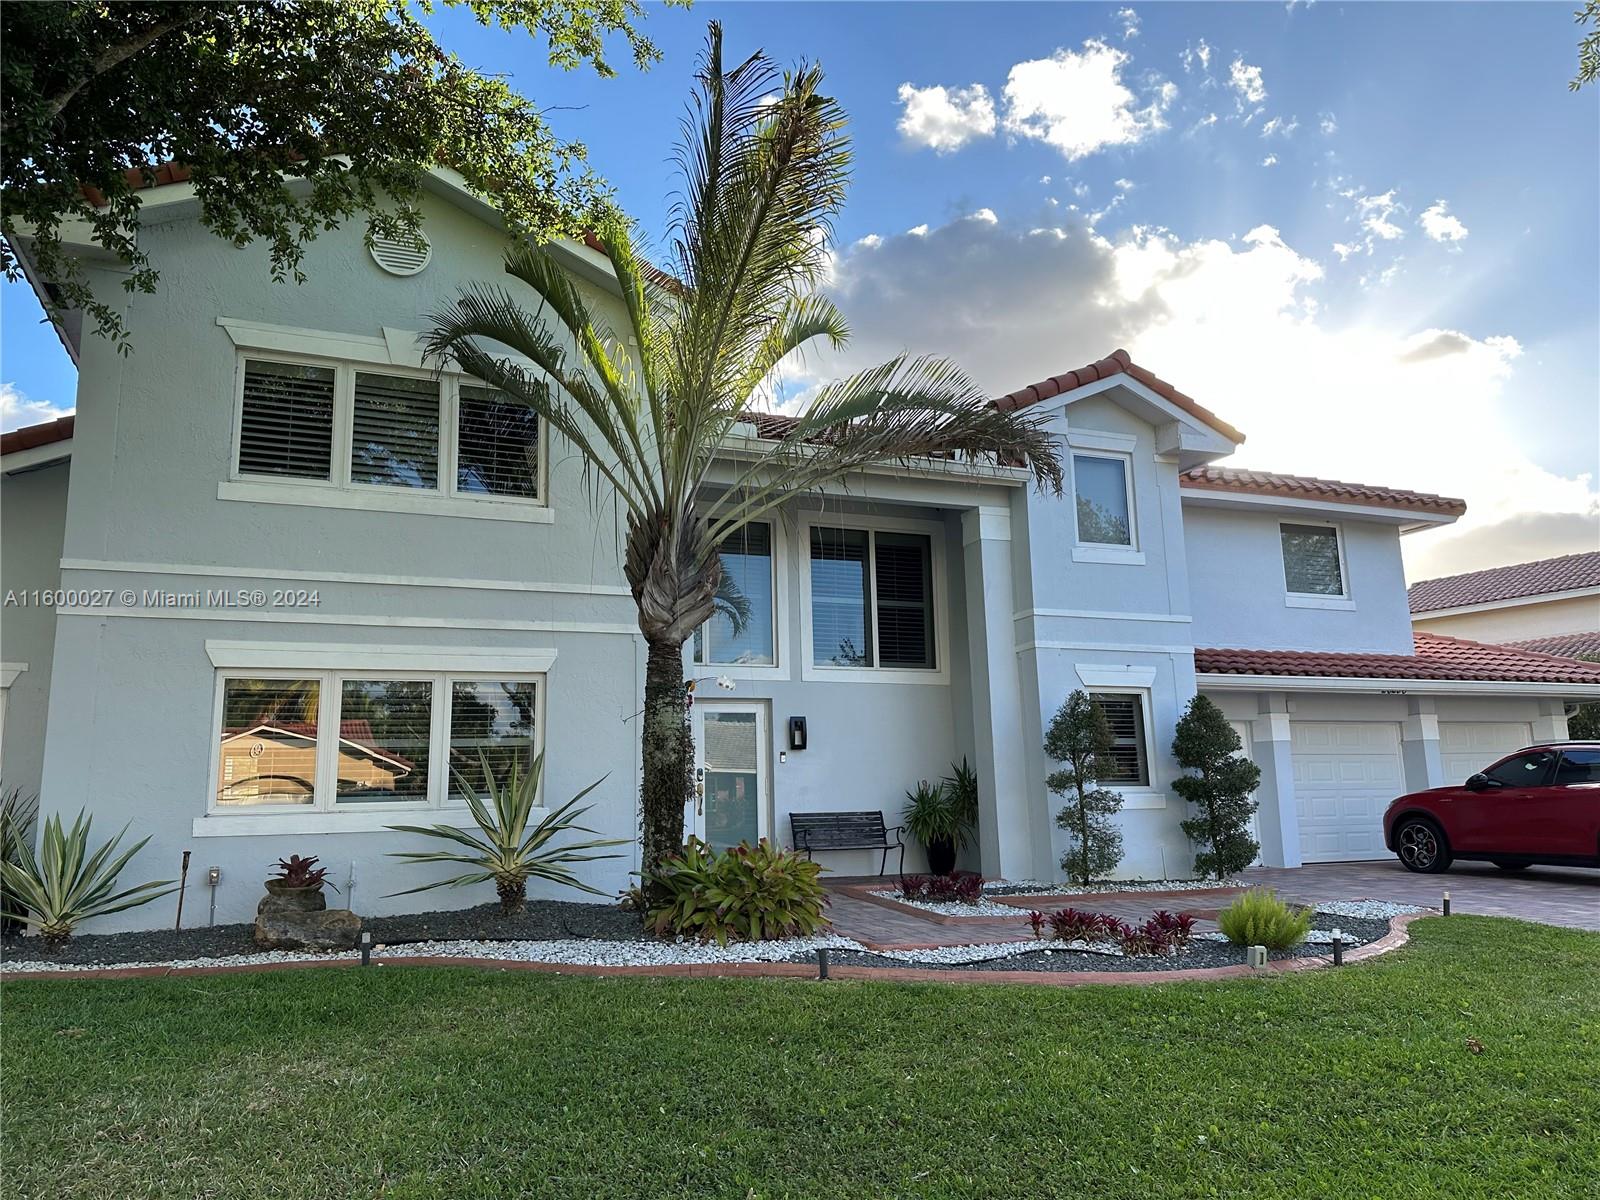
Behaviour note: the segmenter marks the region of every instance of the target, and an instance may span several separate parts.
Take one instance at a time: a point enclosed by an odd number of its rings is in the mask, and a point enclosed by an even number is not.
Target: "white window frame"
[[[240,348],[236,351],[233,412],[228,477],[219,487],[219,499],[398,512],[466,516],[545,523],[554,521],[548,494],[548,425],[539,420],[536,473],[536,498],[488,495],[458,489],[459,400],[461,386],[482,387],[489,386],[458,371],[436,372],[426,368],[273,349]],[[335,375],[330,480],[255,474],[239,470],[246,360],[332,369]],[[351,469],[356,376],[360,373],[436,381],[440,389],[439,487],[411,488],[354,481]]]
[[[1313,519],[1300,519],[1282,518],[1277,523],[1277,545],[1285,588],[1285,607],[1349,611],[1357,608],[1351,590],[1343,526],[1337,522]],[[1337,595],[1317,593],[1300,593],[1288,589],[1288,567],[1283,545],[1283,529],[1289,525],[1330,529],[1334,532],[1342,592]]]
[[[773,664],[742,664],[693,661],[693,637],[685,645],[685,668],[694,674],[707,673],[726,676],[735,680],[789,679],[791,675],[788,658],[789,596],[789,550],[788,527],[780,515],[774,514],[751,523],[769,525],[771,532],[773,585]]]
[[[1150,688],[1125,686],[1091,684],[1085,688],[1092,699],[1101,696],[1131,696],[1138,702],[1140,710],[1146,780],[1143,784],[1096,780],[1096,784],[1123,795],[1143,797],[1163,795],[1156,785],[1156,761],[1154,756],[1153,719]],[[1124,807],[1147,807],[1140,804],[1131,804]]]
[[[796,554],[800,564],[801,668],[803,680],[884,683],[949,684],[949,620],[946,601],[945,528],[939,523],[909,519],[841,513],[809,512],[801,518]],[[870,535],[879,531],[920,534],[930,539],[935,668],[817,665],[814,660],[812,621],[811,534],[812,528],[862,530],[869,534],[867,573],[869,604],[873,622],[871,653],[877,657],[876,542]]]
[[[1145,557],[1141,549],[1132,452],[1107,445],[1111,440],[1110,435],[1092,436],[1079,432],[1069,438],[1069,461],[1072,472],[1072,490],[1071,503],[1074,543],[1072,558],[1077,562],[1110,563],[1138,565],[1144,563]],[[1120,462],[1123,468],[1130,542],[1126,545],[1085,541],[1078,526],[1076,462],[1079,457],[1105,459]]]
[[[454,682],[489,681],[526,681],[535,683],[534,756],[544,750],[548,676],[542,672],[491,669],[486,665],[474,670],[352,666],[333,668],[317,665],[302,670],[281,666],[220,666],[215,673],[205,816],[195,821],[194,836],[224,836],[238,833],[376,831],[408,814],[415,816],[466,815],[470,824],[470,808],[454,787],[448,772],[449,704]],[[217,800],[226,683],[235,679],[316,679],[319,688],[318,721],[313,800],[311,804],[220,805]],[[338,730],[342,685],[347,680],[411,680],[428,682],[432,687],[429,739],[430,778],[424,799],[339,805],[336,794],[339,738],[325,733]],[[533,812],[536,820],[545,814],[542,780]]]

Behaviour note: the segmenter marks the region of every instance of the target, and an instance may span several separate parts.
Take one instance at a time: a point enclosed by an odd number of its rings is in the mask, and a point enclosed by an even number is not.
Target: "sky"
[[[652,7],[643,25],[665,55],[647,74],[634,71],[620,42],[611,48],[618,78],[551,71],[528,43],[450,10],[432,20],[441,41],[473,66],[500,74],[545,106],[557,134],[579,140],[649,241],[662,239],[676,182],[670,158],[709,18],[724,22],[728,58],[763,49],[781,62],[816,61],[850,117],[855,149],[852,189],[837,222],[829,289],[855,331],[850,348],[789,372],[803,386],[908,350],[948,355],[997,395],[1092,361],[1118,347],[1247,433],[1228,464],[1424,490],[1465,498],[1469,514],[1454,526],[1404,539],[1411,579],[1600,547],[1600,86],[1569,92],[1577,57],[1571,4],[1305,4],[696,4],[691,10]],[[7,284],[0,298],[0,400],[7,429],[71,409],[74,371],[26,288]]]

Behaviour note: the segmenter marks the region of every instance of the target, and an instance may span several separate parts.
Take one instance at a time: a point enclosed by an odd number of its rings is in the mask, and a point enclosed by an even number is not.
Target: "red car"
[[[1600,867],[1600,741],[1571,741],[1533,745],[1506,757],[1457,786],[1435,788],[1403,796],[1391,802],[1384,816],[1385,844],[1409,871],[1421,873],[1444,872],[1455,859],[1487,860],[1506,870],[1519,870],[1535,863]]]

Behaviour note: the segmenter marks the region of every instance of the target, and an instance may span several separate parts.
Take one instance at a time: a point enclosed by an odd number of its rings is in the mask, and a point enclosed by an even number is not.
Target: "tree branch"
[[[79,92],[92,81],[151,45],[175,29],[203,15],[204,5],[197,4],[187,7],[181,14],[155,23],[147,30],[108,47],[93,61],[86,76],[49,100],[49,112],[52,119],[58,116]]]

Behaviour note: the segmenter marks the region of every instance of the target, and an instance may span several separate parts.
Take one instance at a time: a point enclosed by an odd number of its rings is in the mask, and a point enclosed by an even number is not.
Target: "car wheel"
[[[1494,860],[1493,865],[1504,871],[1515,872],[1526,870],[1531,864],[1524,862],[1520,862],[1501,860]]]
[[[1395,841],[1398,858],[1407,870],[1417,873],[1441,873],[1451,865],[1452,857],[1444,832],[1433,822],[1422,818],[1414,818],[1404,822],[1396,832]]]

